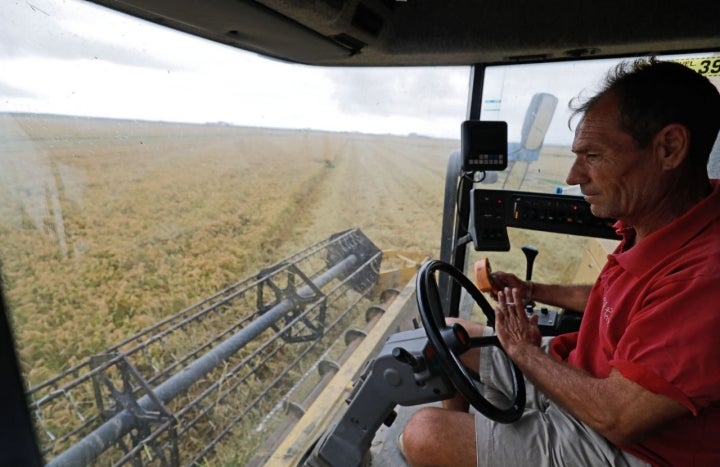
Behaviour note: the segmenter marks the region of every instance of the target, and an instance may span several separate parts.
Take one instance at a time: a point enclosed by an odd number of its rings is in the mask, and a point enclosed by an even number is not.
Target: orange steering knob
[[[489,292],[493,294],[497,294],[498,290],[492,280],[491,275],[492,270],[488,259],[484,258],[475,262],[475,272],[476,284],[479,290],[483,292]]]

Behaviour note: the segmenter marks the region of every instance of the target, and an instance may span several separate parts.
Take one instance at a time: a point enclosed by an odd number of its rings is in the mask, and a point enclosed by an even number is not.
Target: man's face
[[[590,204],[592,213],[597,217],[620,219],[631,225],[641,221],[644,216],[653,211],[653,204],[658,201],[653,197],[658,193],[657,186],[661,179],[652,156],[652,143],[646,148],[638,148],[631,135],[620,129],[618,97],[613,94],[609,94],[600,98],[586,113],[576,129],[572,150],[577,155],[566,180],[569,185],[580,185],[582,193]]]

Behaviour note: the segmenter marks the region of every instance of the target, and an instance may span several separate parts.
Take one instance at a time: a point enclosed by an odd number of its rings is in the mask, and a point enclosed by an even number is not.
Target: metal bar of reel
[[[294,303],[286,299],[232,336],[190,364],[184,369],[156,387],[153,392],[156,398],[164,404],[186,391],[189,387],[222,362],[293,309]],[[74,445],[47,463],[48,467],[83,465],[90,463],[114,443],[137,426],[137,418],[125,408]],[[350,254],[313,280],[313,286],[320,288],[336,278],[346,275],[358,261],[358,256]],[[144,396],[136,402],[144,411],[158,410],[150,396]],[[300,296],[311,296],[313,292],[312,287],[306,286],[297,291]]]

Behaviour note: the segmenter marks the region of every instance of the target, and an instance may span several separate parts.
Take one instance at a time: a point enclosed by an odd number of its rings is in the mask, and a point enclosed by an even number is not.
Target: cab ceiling
[[[720,49],[720,1],[600,0],[256,0],[91,0],[96,3],[192,34],[287,61],[321,65],[377,66],[430,65],[464,65],[481,63],[525,62],[595,56],[610,56]]]

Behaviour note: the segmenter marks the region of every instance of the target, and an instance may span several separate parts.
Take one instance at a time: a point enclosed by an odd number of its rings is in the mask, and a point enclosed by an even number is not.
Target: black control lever
[[[525,280],[531,280],[532,276],[533,267],[534,261],[539,252],[534,246],[530,245],[526,245],[521,248],[525,256],[527,264],[526,271],[526,276]]]
[[[535,315],[538,316],[538,324],[542,335],[556,335],[561,333],[575,331],[579,328],[580,320],[577,316],[573,316],[568,313],[560,313],[550,310],[544,306],[537,310],[534,300],[529,300],[526,304],[525,309],[529,316]],[[521,248],[525,255],[527,264],[525,281],[530,281],[532,278],[533,267],[535,259],[539,253],[538,249],[530,245],[526,245]]]
[[[538,322],[542,334],[554,334],[554,330],[557,323],[557,312],[550,312],[547,308],[543,307],[540,310],[536,310],[535,303],[531,298],[525,305],[525,309],[528,314],[528,316],[537,315],[539,319]],[[526,273],[525,280],[529,282],[532,278],[533,267],[535,259],[539,253],[538,249],[530,245],[526,245],[521,248],[526,258]]]
[[[416,357],[405,349],[401,347],[396,347],[392,350],[391,354],[395,359],[410,366],[413,371],[417,373],[424,371],[426,367],[423,360]]]
[[[526,245],[521,248],[526,258],[526,273],[525,280],[528,281],[532,280],[532,275],[534,262],[536,257],[539,253],[538,249],[531,245]],[[534,302],[531,300],[527,303],[526,307],[531,309],[535,306]]]

